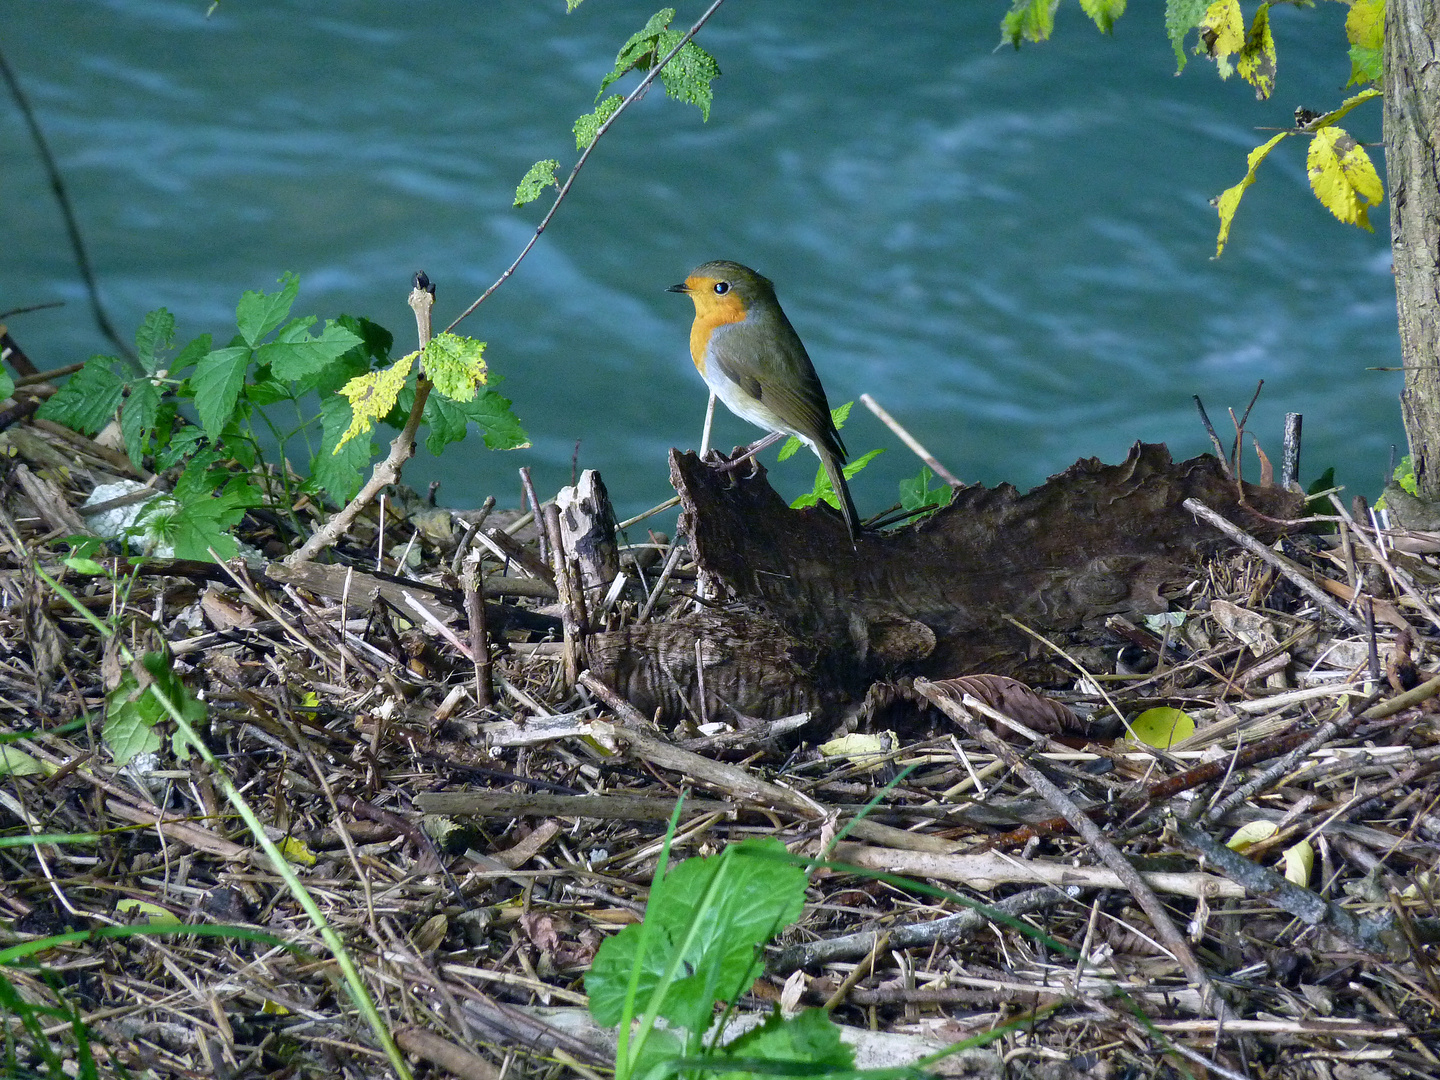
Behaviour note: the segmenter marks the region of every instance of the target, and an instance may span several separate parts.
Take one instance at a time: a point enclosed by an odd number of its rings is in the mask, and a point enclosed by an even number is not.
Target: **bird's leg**
[[[786,432],[772,432],[749,446],[739,454],[715,467],[717,472],[731,471],[743,463],[752,459],[756,455],[779,440],[788,437]]]
[[[712,390],[710,394],[703,429],[699,456],[703,459],[710,449],[710,442],[716,405],[718,397]]]

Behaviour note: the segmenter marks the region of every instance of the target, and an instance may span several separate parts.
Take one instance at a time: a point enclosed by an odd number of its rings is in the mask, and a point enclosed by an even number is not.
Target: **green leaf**
[[[686,43],[661,71],[660,80],[670,98],[698,106],[702,114],[702,121],[707,122],[713,98],[712,81],[721,74],[718,64],[712,55],[692,41]],[[659,38],[657,53],[663,59],[684,35],[677,31],[668,31]]]
[[[237,307],[237,326],[246,343],[253,348],[285,320],[298,293],[299,279],[293,272],[286,272],[280,277],[281,291],[271,294],[256,291],[248,291],[244,293]]]
[[[901,480],[899,484],[899,498],[902,509],[909,511],[916,511],[926,507],[938,508],[949,504],[953,496],[953,489],[947,482],[931,487],[934,476],[929,467],[923,466],[916,477]]]
[[[137,468],[143,468],[143,456],[158,416],[161,399],[160,387],[148,378],[142,378],[131,385],[130,392],[122,405],[121,416],[121,429],[128,455]]]
[[[310,463],[310,479],[337,504],[347,503],[358,491],[362,482],[362,471],[374,455],[374,443],[370,438],[351,439],[336,453],[336,446],[351,422],[352,412],[348,402],[343,396],[333,394],[321,400],[322,439],[320,448]]]
[[[822,500],[837,509],[841,509],[838,496],[834,491],[827,473],[823,465],[818,467],[812,491],[798,497],[790,504],[791,508],[798,509],[816,505]],[[842,473],[847,480],[851,478],[868,465],[869,462],[885,451],[881,448],[873,450],[842,467]]]
[[[763,1024],[739,1036],[724,1047],[719,1059],[740,1068],[707,1070],[704,1075],[719,1080],[747,1080],[757,1075],[758,1069],[743,1067],[750,1062],[765,1068],[766,1076],[772,1073],[773,1063],[790,1062],[808,1065],[804,1075],[814,1075],[854,1069],[854,1051],[842,1041],[840,1030],[823,1008],[809,1008],[788,1019],[777,1009],[768,1016]]]
[[[157,448],[155,464],[157,471],[170,468],[179,463],[182,459],[195,451],[205,436],[201,428],[192,425],[188,425],[178,429],[171,437],[168,443]]]
[[[449,333],[442,333],[435,336],[427,343],[423,352],[424,373],[432,380],[435,389],[445,397],[458,402],[470,401],[474,398],[478,387],[487,381],[487,369],[483,356],[486,343],[475,339]]]
[[[668,26],[675,14],[675,8],[664,8],[649,18],[646,25],[627,40],[618,53],[612,71],[603,78],[597,96],[597,100],[611,84],[630,71],[639,68],[649,69],[658,60],[657,45],[660,35]]]
[[[1204,17],[1209,5],[1208,0],[1167,0],[1165,16],[1166,31],[1177,59],[1177,73],[1183,70],[1187,62],[1187,58],[1184,46],[1185,38],[1191,30],[1197,28]]]
[[[1383,48],[1372,49],[1352,44],[1349,50],[1349,56],[1351,63],[1351,74],[1346,86],[1362,83],[1379,81],[1383,75]]]
[[[618,109],[623,102],[623,98],[617,94],[602,101],[593,112],[584,115],[576,120],[573,128],[576,139],[576,149],[581,150],[587,149],[598,135],[600,129]]]
[[[803,909],[805,874],[789,862],[783,843],[770,836],[746,840],[710,858],[689,858],[653,887],[645,916],[645,926],[631,925],[603,943],[585,980],[592,1015],[601,1025],[612,1026],[620,1022],[633,970],[638,970],[638,1001],[646,1004],[658,993],[657,1014],[697,1034],[709,1027],[715,1000],[733,1001],[750,986],[762,970],[756,959],[757,947],[800,917]]]
[[[236,403],[251,356],[251,348],[241,345],[211,351],[196,363],[191,381],[198,413],[204,431],[212,440],[216,439],[235,414]]]
[[[1059,0],[1013,0],[1012,9],[1003,16],[1001,27],[1001,44],[1009,44],[1018,49],[1023,41],[1042,42],[1048,39],[1053,31],[1055,11]]]
[[[0,745],[0,777],[7,777],[45,774],[45,768],[38,760],[15,747],[7,745]]]
[[[164,350],[168,350],[172,346],[175,323],[174,316],[163,307],[148,313],[136,334],[135,340],[137,355],[145,374],[153,374],[160,369],[162,359],[159,354]]]
[[[1100,31],[1107,34],[1112,32],[1114,23],[1126,10],[1126,0],[1080,0],[1081,7],[1092,20]]]
[[[1134,736],[1144,744],[1163,750],[1192,736],[1196,730],[1194,720],[1184,711],[1170,707],[1156,707],[1144,711],[1131,720],[1130,729]]]
[[[1384,49],[1386,0],[1352,0],[1345,24],[1347,41],[1350,45],[1378,51]]]
[[[514,200],[514,206],[518,207],[532,202],[538,198],[548,186],[559,187],[556,176],[559,165],[558,159],[545,159],[536,162],[531,166],[517,187]]]
[[[185,369],[191,367],[211,351],[212,343],[212,335],[207,333],[199,336],[190,342],[175,356],[168,369],[172,377],[176,376]]]
[[[78,371],[37,411],[37,416],[60,424],[87,435],[94,435],[111,420],[122,399],[124,382],[112,369],[119,361],[114,357],[94,356]]]
[[[0,401],[13,395],[15,388],[14,380],[6,370],[0,368]]]
[[[268,364],[276,377],[285,380],[296,380],[314,376],[339,358],[363,343],[360,336],[329,319],[319,335],[310,335],[307,330],[317,320],[308,316],[291,322],[277,335],[276,340],[256,349],[256,362],[263,365]]]
[[[494,450],[522,449],[530,446],[528,436],[513,411],[509,400],[491,389],[466,402],[458,402],[433,394],[427,398],[423,420],[430,427],[425,444],[432,454],[439,454],[446,444],[463,439],[470,421],[483,428],[486,448]]]

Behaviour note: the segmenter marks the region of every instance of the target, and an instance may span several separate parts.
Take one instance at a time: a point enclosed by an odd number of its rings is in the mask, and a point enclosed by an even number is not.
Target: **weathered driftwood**
[[[1007,617],[1047,634],[1067,634],[1116,614],[1137,616],[1166,610],[1165,590],[1183,590],[1201,557],[1226,542],[1181,506],[1186,498],[1197,499],[1260,538],[1272,541],[1304,506],[1300,495],[1245,484],[1243,499],[1210,455],[1175,464],[1163,444],[1136,444],[1121,465],[1085,459],[1028,493],[973,485],[956,490],[951,504],[923,521],[888,532],[863,534],[853,546],[838,515],[826,508],[792,511],[768,484],[763,466],[720,473],[691,453],[671,452],[671,478],[683,505],[680,529],[689,539],[705,595],[719,598],[722,606],[678,619],[593,636],[588,644],[591,668],[645,712],[727,719],[835,709],[858,699],[873,681],[910,674],[943,679],[982,671],[1034,679],[1043,667],[1032,643]],[[703,667],[704,702],[699,701],[697,667]]]

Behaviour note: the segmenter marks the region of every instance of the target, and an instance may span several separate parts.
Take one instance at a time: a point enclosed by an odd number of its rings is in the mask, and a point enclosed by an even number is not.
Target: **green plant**
[[[621,931],[602,945],[584,982],[596,1022],[619,1028],[615,1075],[618,1080],[665,1075],[673,1071],[703,1069],[705,1074],[750,1072],[751,1061],[805,1063],[842,1071],[852,1068],[852,1053],[840,1042],[838,1030],[823,1010],[810,1009],[788,1020],[775,1013],[764,1024],[722,1046],[706,1045],[718,1001],[729,1011],[760,974],[758,947],[801,916],[806,877],[779,841],[769,837],[745,840],[709,858],[688,858],[667,875],[668,835],[657,867],[644,920]],[[671,1026],[656,1028],[659,1017]]]
[[[300,286],[298,276],[286,273],[277,292],[246,291],[236,308],[237,333],[223,348],[212,348],[211,334],[200,335],[172,356],[175,318],[164,308],[149,313],[136,335],[136,359],[94,356],[41,409],[38,415],[93,436],[117,415],[128,455],[138,468],[151,456],[157,471],[178,470],[172,491],[152,499],[131,530],[149,549],[166,542],[178,557],[207,560],[211,549],[225,559],[239,550],[230,532],[248,509],[270,502],[288,511],[302,492],[343,502],[353,496],[375,449],[369,439],[354,439],[376,420],[403,427],[414,395],[410,372],[416,353],[390,364],[391,334],[369,320],[342,315],[315,331],[316,317],[289,317]],[[434,453],[463,437],[471,420],[484,429],[486,445],[497,450],[529,445],[509,401],[494,391],[481,356],[485,344],[443,334],[425,355],[440,392],[427,399],[421,420],[430,426],[426,445]],[[309,454],[309,477],[297,484],[288,465],[266,470],[256,423],[263,425],[282,454],[292,439],[301,438]],[[366,388],[388,376],[390,394],[378,412],[374,394],[360,394],[358,410],[338,392],[350,387]],[[297,422],[288,431],[278,428],[273,408],[284,403],[293,408]]]
[[[948,505],[953,497],[954,490],[948,482],[931,486],[934,474],[927,466],[923,466],[917,476],[901,480],[899,484],[900,503],[903,510],[911,512],[920,511],[926,508],[937,509]]]
[[[822,500],[838,510],[842,507],[822,464],[818,469],[812,490],[796,498],[790,505],[796,509],[817,505]],[[842,472],[846,480],[851,479],[868,465],[875,457],[884,452],[883,448],[870,451],[842,467]],[[783,444],[777,459],[783,461],[795,454],[803,445],[798,437],[792,436]],[[854,402],[848,402],[830,411],[837,429],[842,428],[848,417]]]

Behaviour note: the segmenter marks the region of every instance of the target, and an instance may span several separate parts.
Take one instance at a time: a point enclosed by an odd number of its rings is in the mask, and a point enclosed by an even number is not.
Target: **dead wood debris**
[[[102,729],[105,697],[126,671],[118,653],[38,576],[43,568],[139,653],[170,643],[174,671],[207,702],[206,740],[275,836],[292,838],[303,877],[354,955],[401,1044],[436,1075],[565,1075],[567,1060],[600,1067],[605,1049],[564,1010],[584,1004],[582,976],[604,936],[639,916],[673,799],[694,789],[671,851],[680,858],[762,832],[815,856],[900,769],[914,767],[847,836],[840,860],[918,876],[1020,918],[1084,957],[1082,961],[961,906],[848,872],[816,874],[804,919],[778,942],[747,1009],[838,1000],[836,1020],[931,1048],[1051,1006],[1045,1018],[941,1069],[968,1076],[1101,1077],[1222,1075],[1375,1079],[1440,1073],[1436,928],[1440,921],[1440,725],[1435,704],[1440,574],[1435,538],[1408,532],[1400,543],[1350,520],[1329,536],[1279,530],[1295,500],[1257,488],[1242,503],[1210,467],[1139,447],[1121,467],[1084,462],[1036,494],[963,488],[954,511],[851,549],[838,519],[779,508],[762,475],[721,479],[683,455],[672,462],[695,550],[657,534],[616,537],[598,476],[542,508],[549,560],[540,559],[532,518],[493,513],[457,553],[466,522],[416,535],[422,568],[376,567],[374,519],[357,521],[335,566],[256,566],[232,579],[211,567],[106,559],[114,582],[65,567],[61,536],[90,487],[114,479],[115,455],[34,424],[8,430],[0,518],[0,750],[21,751],[40,771],[3,777],[0,808],[11,833],[95,833],[95,842],[2,849],[4,944],[146,918],[136,899],[187,922],[258,926],[299,949],[196,936],[71,940],[38,956],[44,968],[0,968],[25,1000],[79,1012],[103,1070],[155,1076],[371,1076],[385,1071],[312,926],[201,767],[160,754],[118,770]],[[1197,733],[1164,751],[1110,737],[1156,705],[1186,710]],[[1262,541],[1268,554],[1242,550],[1178,505],[1190,497]],[[1307,885],[1284,884],[1271,869],[1301,840],[1316,853]],[[481,603],[494,665],[478,668],[464,613]],[[1243,859],[1223,846],[1242,823],[1275,826]],[[275,519],[246,526],[258,547],[294,544]],[[1108,866],[1071,830],[1082,821],[1110,850]],[[76,1052],[66,1023],[47,1032],[62,1057]],[[386,546],[410,540],[407,522],[388,521]],[[819,745],[847,730],[875,737],[864,744]],[[1070,573],[1056,560],[1062,523],[1070,536]],[[476,679],[488,677],[494,704],[476,705]]]

